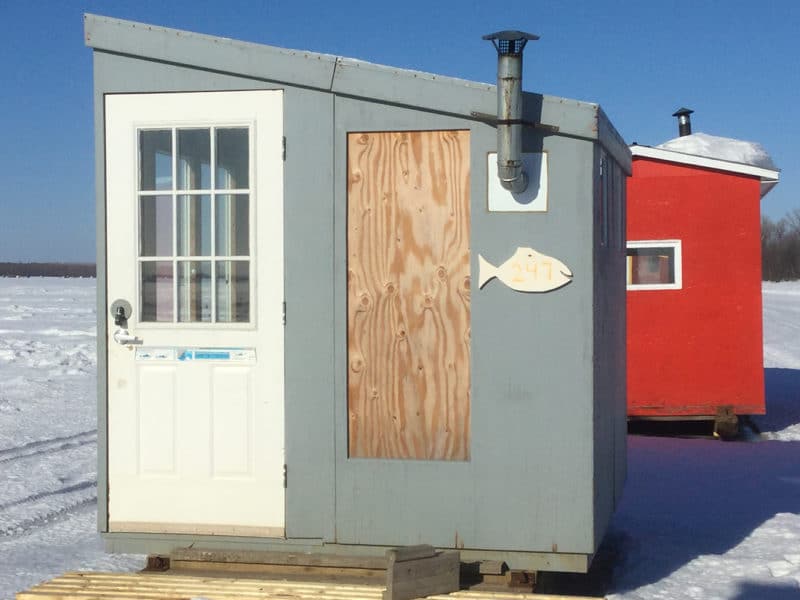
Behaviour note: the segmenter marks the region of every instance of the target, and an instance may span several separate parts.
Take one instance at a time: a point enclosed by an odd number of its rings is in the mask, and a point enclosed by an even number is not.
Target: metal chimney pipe
[[[522,156],[522,52],[528,40],[538,40],[539,36],[519,31],[502,31],[486,35],[482,39],[491,41],[497,50],[498,56],[497,81],[497,147],[498,177],[503,188],[515,193],[521,193],[527,188],[528,178],[523,169]]]
[[[690,116],[694,111],[685,107],[681,107],[671,116],[678,117],[679,131],[679,136],[681,137],[689,135],[692,133]]]

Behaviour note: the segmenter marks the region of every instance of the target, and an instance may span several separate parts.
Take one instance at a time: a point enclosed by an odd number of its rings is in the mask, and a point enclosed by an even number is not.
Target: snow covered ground
[[[141,568],[144,560],[140,557],[106,555],[96,529],[96,418],[95,279],[18,278],[0,278],[0,600],[12,599],[15,592],[67,570],[84,569],[122,569]]]
[[[745,442],[629,437],[629,477],[623,501],[613,521],[603,550],[616,558],[610,598],[627,600],[676,598],[758,600],[800,599],[800,283],[764,284],[764,289],[764,339],[768,416],[756,420],[763,432],[760,438]],[[16,591],[69,570],[88,569],[134,570],[143,566],[143,556],[105,554],[96,530],[95,317],[94,279],[0,279],[0,600],[11,599]]]

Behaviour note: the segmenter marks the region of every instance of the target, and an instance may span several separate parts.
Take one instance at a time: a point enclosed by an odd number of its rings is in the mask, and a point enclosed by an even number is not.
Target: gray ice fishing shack
[[[424,543],[461,550],[462,560],[503,560],[513,569],[584,571],[600,543],[622,490],[626,464],[624,210],[630,152],[598,105],[531,93],[517,94],[524,36],[495,35],[501,86],[509,85],[510,103],[491,85],[89,15],[85,18],[85,38],[94,55],[98,258],[99,527],[111,551],[163,553],[187,546],[224,550],[261,550],[363,555],[382,554],[386,547]]]

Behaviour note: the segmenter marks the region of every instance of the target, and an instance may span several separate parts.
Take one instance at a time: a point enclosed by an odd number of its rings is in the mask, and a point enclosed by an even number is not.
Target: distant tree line
[[[96,265],[93,263],[22,263],[0,262],[0,277],[96,277]]]
[[[775,281],[796,280],[800,279],[800,209],[794,209],[778,221],[774,221],[767,217],[762,215],[761,228],[762,262],[762,279],[766,281]]]

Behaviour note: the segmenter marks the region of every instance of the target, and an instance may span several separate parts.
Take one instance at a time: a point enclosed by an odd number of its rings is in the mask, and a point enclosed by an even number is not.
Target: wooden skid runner
[[[175,575],[164,573],[102,573],[76,572],[66,574],[17,594],[17,600],[185,600],[193,598],[215,600],[380,600],[384,588],[380,586],[350,585],[241,578],[223,578]],[[574,596],[468,591],[461,591],[446,595],[429,596],[430,600],[582,600]]]

